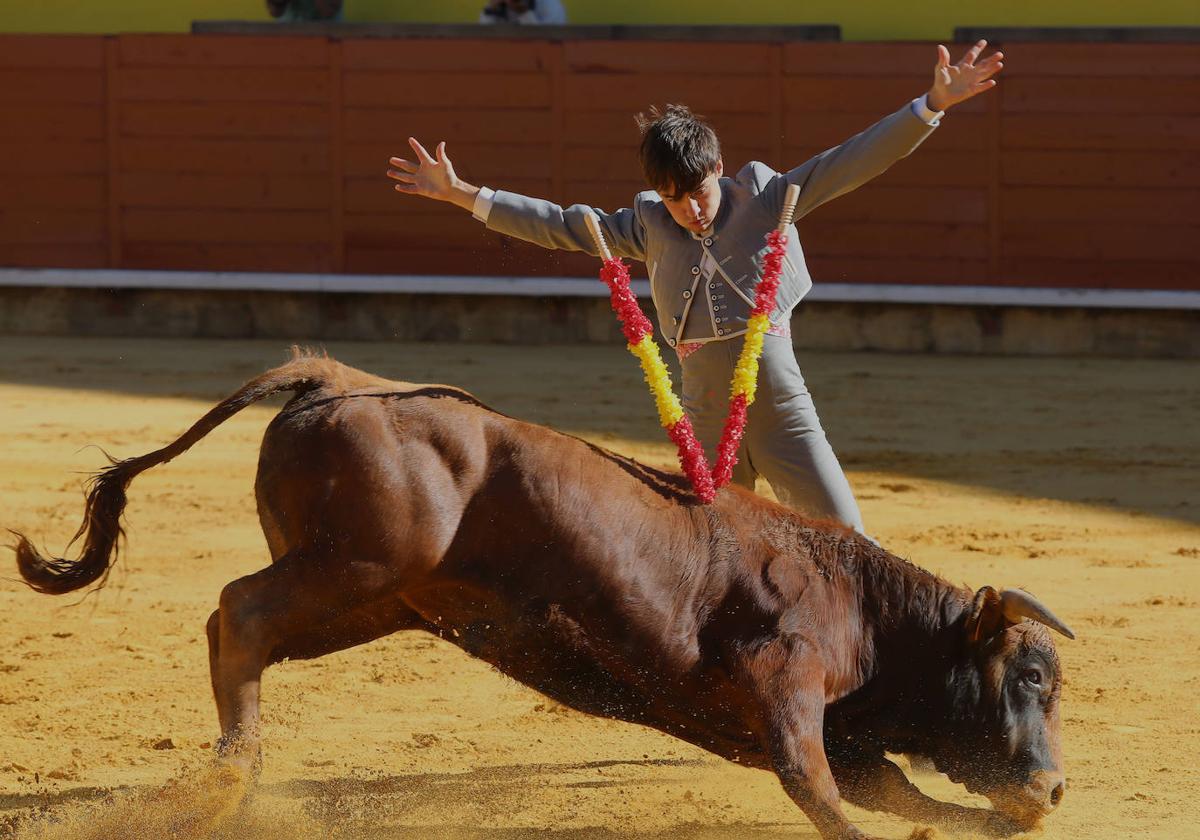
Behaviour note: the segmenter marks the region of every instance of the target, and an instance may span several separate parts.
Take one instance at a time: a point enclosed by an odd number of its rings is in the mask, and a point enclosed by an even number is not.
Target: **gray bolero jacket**
[[[565,209],[551,202],[502,191],[483,193],[474,213],[492,230],[550,248],[598,253],[586,227],[585,215],[596,212],[614,254],[646,263],[660,328],[669,345],[729,339],[744,334],[752,307],[768,233],[776,226],[788,183],[802,186],[795,217],[800,218],[818,206],[865,183],[914,150],[937,126],[918,115],[918,99],[835,147],[782,174],[757,161],[748,163],[733,178],[721,177],[722,202],[711,228],[698,236],[676,224],[654,190],[637,194],[632,207],[609,213],[578,203]],[[782,324],[812,285],[795,226],[790,227],[783,274],[772,323]]]

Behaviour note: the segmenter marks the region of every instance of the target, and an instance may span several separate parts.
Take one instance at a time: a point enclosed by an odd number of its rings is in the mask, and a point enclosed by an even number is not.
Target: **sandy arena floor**
[[[429,635],[404,634],[314,662],[287,663],[268,672],[263,686],[268,728],[261,786],[248,808],[225,816],[230,792],[205,769],[217,726],[209,689],[204,623],[224,583],[264,566],[267,554],[254,511],[252,484],[258,441],[278,402],[246,409],[177,461],[144,474],[130,488],[128,551],[106,590],[85,600],[36,595],[17,583],[9,552],[0,591],[0,836],[37,837],[224,837],[503,838],[815,838],[815,832],[770,775],[738,767],[652,731],[580,715],[553,704]],[[886,547],[958,582],[1026,586],[1045,600],[1078,632],[1078,642],[1059,641],[1067,676],[1062,709],[1069,794],[1041,835],[1048,838],[1200,837],[1200,378],[1190,362],[804,354],[801,359],[827,428],[860,498],[868,526]],[[104,463],[97,444],[119,458],[148,451],[171,440],[219,398],[285,355],[275,342],[122,341],[0,338],[0,526],[21,529],[58,554],[80,521],[82,475]],[[673,461],[633,362],[621,348],[585,348],[343,344],[328,348],[341,360],[393,378],[459,384],[506,413],[548,424],[663,467]],[[860,827],[885,837],[907,838],[910,824],[850,808]],[[961,802],[971,798],[936,775],[915,775],[922,787]]]

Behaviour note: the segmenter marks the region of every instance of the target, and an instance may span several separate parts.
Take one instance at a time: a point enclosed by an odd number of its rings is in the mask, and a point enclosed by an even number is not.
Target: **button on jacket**
[[[745,333],[766,249],[765,235],[776,226],[788,184],[802,187],[794,218],[800,218],[818,206],[865,183],[914,150],[937,126],[918,115],[919,99],[835,147],[783,174],[758,161],[748,163],[733,178],[721,177],[722,202],[712,227],[697,237],[675,223],[656,191],[639,192],[632,207],[609,213],[578,203],[565,209],[551,202],[504,191],[486,191],[483,213],[477,199],[476,214],[492,230],[548,248],[598,253],[584,221],[588,213],[596,213],[614,254],[646,263],[660,329],[670,344],[731,339]],[[772,323],[781,324],[813,285],[794,225],[790,230],[782,277]]]

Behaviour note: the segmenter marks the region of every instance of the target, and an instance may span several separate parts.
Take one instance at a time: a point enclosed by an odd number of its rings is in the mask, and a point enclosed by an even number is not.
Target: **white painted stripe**
[[[609,291],[598,278],[386,275],[354,275],[291,273],[83,269],[42,269],[0,268],[0,286],[201,290],[233,290],[256,291],[487,295],[543,297],[609,297]],[[638,296],[649,297],[649,280],[633,280],[631,286]]]
[[[83,269],[0,268],[0,286],[100,288],[370,293],[488,295],[528,297],[608,297],[608,290],[598,279],[562,277],[511,277],[329,274]],[[824,302],[1007,306],[1200,310],[1200,291],[1072,289],[1021,287],[877,284],[817,283],[805,299]],[[649,280],[634,279],[631,286],[638,297],[650,297]]]
[[[1200,291],[1093,289],[1026,287],[816,283],[805,299],[811,301],[987,306],[1114,308],[1192,310],[1200,309]]]

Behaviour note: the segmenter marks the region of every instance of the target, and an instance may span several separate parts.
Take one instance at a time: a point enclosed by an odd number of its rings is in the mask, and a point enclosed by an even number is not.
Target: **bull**
[[[208,412],[178,439],[158,451],[115,462],[93,478],[79,535],[84,543],[77,559],[45,558],[20,533],[15,555],[22,578],[38,592],[63,593],[103,583],[117,555],[127,486],[138,473],[177,457],[240,409],[273,393],[293,393],[264,433],[255,486],[258,512],[272,559],[270,566],[225,585],[207,625],[212,685],[220,724],[219,759],[245,771],[260,761],[259,708],[261,674],[274,662],[323,656],[405,629],[436,633],[530,687],[578,710],[653,727],[732,761],[772,771],[824,838],[863,838],[841,809],[841,799],[915,820],[1006,833],[1029,828],[1056,807],[1064,795],[1059,708],[1063,672],[1047,627],[1072,638],[1071,630],[1027,592],[959,588],[833,523],[814,521],[734,486],[709,506],[699,504],[682,476],[654,469],[556,431],[502,415],[455,387],[390,382],[316,355],[296,354],[290,362],[257,377]],[[885,754],[924,756],[951,779],[990,799],[995,808],[969,808],[928,798]]]

